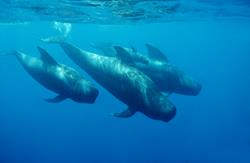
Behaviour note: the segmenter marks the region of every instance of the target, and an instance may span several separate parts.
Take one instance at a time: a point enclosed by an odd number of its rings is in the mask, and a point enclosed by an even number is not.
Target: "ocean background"
[[[43,43],[40,39],[55,35],[63,35],[60,31],[56,30],[53,22],[43,21],[36,21],[28,23],[14,24],[0,24],[0,48],[1,54],[14,50],[19,50],[27,54],[40,57],[36,47],[40,46],[48,50],[51,55],[59,62],[69,65],[75,68],[87,78],[95,83],[100,92],[95,104],[81,104],[68,100],[55,104],[47,103],[43,99],[54,97],[54,93],[45,89],[29,76],[13,56],[0,56],[0,163],[55,163],[59,162],[78,163],[113,163],[139,163],[143,162],[154,163],[250,163],[250,157],[250,71],[250,23],[249,19],[234,18],[218,19],[214,16],[207,19],[199,20],[177,21],[150,23],[110,25],[73,23],[72,28],[67,35],[67,41],[71,42],[84,49],[97,52],[90,47],[90,43],[101,42],[112,42],[128,46],[132,45],[146,54],[145,43],[151,43],[163,51],[172,63],[202,83],[203,88],[199,96],[187,96],[172,94],[170,98],[177,108],[177,114],[175,118],[167,123],[150,119],[140,113],[136,113],[133,117],[125,119],[113,118],[109,113],[121,111],[127,107],[95,82],[82,70],[73,63],[65,54],[58,45],[50,45]]]

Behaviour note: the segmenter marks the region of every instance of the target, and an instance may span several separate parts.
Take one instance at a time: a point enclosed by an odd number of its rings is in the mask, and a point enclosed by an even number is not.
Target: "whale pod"
[[[101,55],[94,53],[81,49],[74,45],[69,43],[54,39],[46,39],[46,42],[53,43],[58,43],[70,59],[74,62],[81,68],[85,71],[98,83],[111,93],[115,97],[122,102],[127,105],[127,109],[119,113],[112,114],[113,116],[125,118],[130,117],[136,113],[136,112],[140,112],[153,119],[161,120],[167,122],[171,120],[176,114],[176,109],[172,102],[163,94],[161,92],[152,80],[146,75],[137,69],[124,63],[119,59],[115,57],[110,57]]]

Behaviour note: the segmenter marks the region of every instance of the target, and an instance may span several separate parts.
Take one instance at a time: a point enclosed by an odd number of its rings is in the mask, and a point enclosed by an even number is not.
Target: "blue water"
[[[200,94],[194,97],[172,94],[170,98],[177,108],[177,116],[168,123],[153,120],[139,113],[128,119],[113,118],[109,113],[121,111],[127,107],[95,82],[82,70],[73,63],[58,46],[45,44],[39,41],[42,38],[53,35],[58,35],[58,31],[54,29],[52,23],[46,22],[34,22],[29,24],[5,25],[0,25],[0,40],[2,53],[17,49],[34,56],[39,56],[35,46],[44,47],[55,57],[57,61],[74,67],[87,78],[95,83],[101,93],[94,104],[81,104],[68,100],[58,104],[49,104],[42,100],[56,95],[42,87],[28,75],[13,56],[0,56],[0,162],[5,163],[19,162],[24,163],[84,162],[90,162],[125,163],[129,162],[190,163],[250,163],[250,110],[249,97],[250,89],[249,85],[250,81],[250,21],[238,19],[217,20],[212,18],[205,21],[181,21],[155,24],[135,25],[107,25],[73,24],[72,29],[68,36],[68,41],[73,43],[84,49],[94,51],[88,44],[92,42],[107,41],[134,46],[139,50],[145,52],[144,43],[152,43],[165,52],[171,63],[176,65],[202,83],[203,88]]]

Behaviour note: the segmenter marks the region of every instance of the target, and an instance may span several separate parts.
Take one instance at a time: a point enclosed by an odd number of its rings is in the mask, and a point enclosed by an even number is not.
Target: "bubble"
[[[67,37],[70,33],[72,28],[72,24],[70,23],[64,23],[55,21],[53,24],[53,28],[59,32],[65,37]]]

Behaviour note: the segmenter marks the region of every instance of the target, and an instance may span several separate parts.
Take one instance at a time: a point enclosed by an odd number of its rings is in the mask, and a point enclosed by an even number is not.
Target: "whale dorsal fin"
[[[148,53],[148,56],[153,59],[165,62],[168,62],[168,58],[157,48],[150,44],[146,43],[145,45],[147,49]]]
[[[114,46],[114,50],[115,48],[117,58],[118,58],[123,62],[129,65],[134,65],[134,62],[131,56],[127,50],[120,46]]]
[[[52,65],[57,65],[58,64],[54,58],[52,57],[51,56],[47,51],[40,47],[37,47],[37,48],[40,53],[40,57],[43,61]]]

